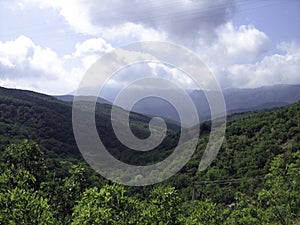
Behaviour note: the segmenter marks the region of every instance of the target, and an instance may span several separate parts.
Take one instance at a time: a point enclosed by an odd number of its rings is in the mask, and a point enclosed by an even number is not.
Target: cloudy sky
[[[193,50],[214,73],[223,88],[236,87],[242,88],[276,84],[300,84],[300,0],[294,0],[217,0],[213,1],[205,0],[150,0],[146,1],[102,0],[0,0],[0,86],[27,89],[50,94],[62,94],[69,93],[75,90],[87,69],[102,55],[118,47],[138,41],[166,41],[180,45]],[[153,70],[153,65],[148,65],[144,70],[150,69],[155,73],[169,73],[172,78],[189,84],[188,79],[182,79],[181,75],[172,69],[157,67]],[[108,85],[118,85],[125,82],[129,75],[137,71],[141,74],[142,68],[125,72]]]

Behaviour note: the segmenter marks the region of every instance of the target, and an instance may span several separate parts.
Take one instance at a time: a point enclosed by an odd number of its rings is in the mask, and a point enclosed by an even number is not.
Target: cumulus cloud
[[[251,61],[255,60],[269,49],[269,39],[266,34],[251,25],[243,25],[235,29],[231,21],[218,29],[217,32],[218,40],[216,45],[213,46],[213,49],[215,46],[218,51],[223,53],[223,56],[227,56],[231,61],[238,62],[239,60],[246,61]]]
[[[76,89],[82,76],[92,63],[105,53],[114,48],[102,38],[93,38],[76,44],[73,53],[60,57],[53,50],[39,46],[34,43],[28,37],[20,36],[17,39],[5,42],[0,42],[0,85],[19,88],[25,88],[50,93],[63,93],[70,92]],[[229,51],[223,51],[223,55],[226,59],[227,64],[221,70],[216,67],[211,67],[223,87],[255,87],[283,83],[300,83],[300,44],[283,42],[277,46],[277,53],[262,57],[262,60],[252,62],[252,57],[264,54],[264,48],[260,46],[250,45],[246,48],[240,47],[240,52],[234,52],[237,56],[242,57],[243,53],[254,54],[249,59],[249,63],[232,63],[229,55],[233,53]],[[172,80],[186,88],[192,88],[193,84],[189,78],[183,73],[174,68],[161,64],[147,63],[129,67],[120,72],[107,83],[106,96],[113,94],[135,79],[147,76],[161,76]],[[253,27],[246,28],[238,28],[233,31],[242,36],[249,32],[257,34],[250,36],[254,39],[265,39],[266,43],[255,41],[263,46],[268,42],[266,37],[263,33],[255,31]],[[126,62],[129,60],[139,60],[143,56],[144,52],[132,52],[122,51],[120,57],[116,59]],[[223,49],[229,44],[224,45],[221,38],[216,40]],[[211,50],[215,48],[215,44],[212,44]],[[223,37],[224,33],[220,33],[220,37]]]
[[[45,68],[46,64],[51,63],[49,64],[60,63],[56,58],[56,53],[51,50],[47,48],[42,49],[40,46],[36,46],[28,37],[21,35],[15,40],[4,42],[0,42],[0,47],[1,67],[1,78],[6,77],[14,76],[15,77],[21,77],[26,75],[20,72],[23,68],[25,72],[29,68],[35,69],[35,73],[38,73],[38,71],[48,69],[50,70],[54,68],[48,67],[50,68]],[[28,76],[32,76],[31,72]]]
[[[96,0],[85,1],[81,0],[74,0],[71,5],[68,0],[21,0],[24,2],[37,4],[42,8],[50,7],[58,11],[73,28],[77,32],[93,35],[97,34],[109,38],[106,34],[112,34],[112,38],[117,34],[133,38],[136,36],[144,38],[149,38],[149,32],[153,33],[151,37],[165,35],[169,38],[176,40],[182,40],[187,39],[190,43],[195,37],[210,38],[214,35],[214,29],[228,20],[234,10],[234,6],[231,0],[201,1],[182,0],[174,1],[162,1],[156,0],[142,1],[104,0],[100,2]]]
[[[14,41],[0,42],[0,47],[1,61],[7,65],[10,65],[10,67],[14,67],[17,64],[19,64],[26,60],[29,57],[31,57],[31,51],[30,51],[33,47],[34,46],[32,41],[28,38],[22,35],[21,35]]]
[[[282,52],[271,55],[265,56],[262,60],[252,64],[235,64],[228,67],[227,76],[227,85],[235,87],[256,87],[265,85],[282,84],[287,84],[300,83],[300,44],[294,43],[282,43],[278,46],[278,50]]]
[[[95,63],[98,58],[102,55],[114,49],[111,45],[111,44],[102,38],[92,38],[86,40],[82,42],[78,42],[75,46],[75,50],[72,54],[63,56],[65,57],[63,58],[67,60],[73,59],[74,63],[74,60],[81,61],[82,67],[85,69],[89,68],[93,63]]]
[[[74,79],[64,67],[64,60],[59,57],[54,51],[49,48],[44,48],[33,43],[32,40],[25,36],[22,35],[14,40],[5,42],[0,42],[0,85],[21,88],[25,88],[52,93],[54,90],[60,92],[64,92],[65,89],[74,85]]]
[[[242,63],[246,63],[255,62],[257,59],[270,50],[270,42],[268,36],[263,32],[257,29],[251,25],[243,25],[239,27],[234,27],[233,22],[229,22],[216,29],[216,37],[212,44],[203,44],[198,46],[197,51],[199,56],[203,58],[205,62],[216,70],[221,70],[232,64]]]
[[[54,9],[54,15],[64,19],[76,32],[87,35],[87,40],[81,39],[67,55],[60,55],[49,48],[36,44],[28,37],[21,35],[15,40],[0,42],[0,85],[6,85],[31,89],[51,93],[63,93],[74,90],[87,69],[102,55],[121,45],[143,40],[171,41],[189,47],[199,55],[215,74],[223,87],[253,87],[281,83],[299,83],[299,61],[300,47],[299,43],[282,42],[276,49],[272,49],[269,38],[264,32],[251,25],[243,25],[236,27],[231,20],[231,16],[236,8],[231,0],[201,1],[186,0],[166,1],[152,0],[148,1],[96,0],[75,0],[71,2],[67,0],[18,0],[16,4],[20,5],[20,10],[27,10],[31,3],[43,9]],[[191,80],[178,70],[160,65],[147,64],[143,67],[130,68],[108,83],[112,86],[120,87],[142,74],[154,74],[176,80],[182,84],[191,85]],[[138,59],[141,52],[124,52],[123,57],[115,60],[127,60]],[[187,60],[174,55],[174,57],[183,63]]]
[[[121,26],[127,23],[140,24],[146,27],[165,32],[170,39],[186,39],[190,40],[202,36],[210,36],[214,29],[228,20],[233,10],[232,1],[225,0],[211,1],[192,1],[188,0],[172,1],[162,1],[154,0],[145,2],[139,1],[134,1],[128,2],[120,0],[113,1],[107,0],[102,1],[100,6],[91,8],[90,13],[90,20],[92,24],[102,27]]]
[[[76,51],[72,54],[75,56],[80,56],[88,54],[93,54],[97,53],[97,54],[101,53],[105,53],[110,51],[114,48],[112,46],[103,39],[101,38],[93,38],[86,40],[83,42],[77,43],[75,47]]]

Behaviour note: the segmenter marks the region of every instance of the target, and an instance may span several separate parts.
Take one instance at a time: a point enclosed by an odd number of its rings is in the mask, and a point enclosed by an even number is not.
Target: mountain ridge
[[[223,90],[223,93],[226,106],[226,112],[228,115],[245,112],[280,107],[300,101],[300,84],[278,84],[276,85],[263,86],[255,88],[228,88]],[[174,121],[181,122],[178,114],[173,106],[163,100],[152,97],[140,100],[132,109],[125,109],[128,110],[145,115],[157,116],[170,119]],[[193,101],[197,109],[198,115],[201,122],[209,121],[211,116],[208,102],[205,95],[205,91],[201,90],[188,89],[186,91]],[[55,97],[64,101],[70,101],[73,99],[72,95],[66,95],[64,96],[55,96]],[[97,102],[105,102],[108,104],[114,104],[110,101],[99,97]],[[213,96],[213,91],[209,91]]]

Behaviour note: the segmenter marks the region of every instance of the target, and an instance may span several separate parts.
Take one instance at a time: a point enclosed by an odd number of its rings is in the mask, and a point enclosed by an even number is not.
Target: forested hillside
[[[113,184],[96,173],[81,159],[72,133],[71,118],[71,105],[45,95],[14,90],[0,89],[0,141],[1,146],[0,207],[0,224],[171,224],[299,224],[300,218],[300,103],[281,108],[247,114],[238,114],[229,118],[225,141],[216,159],[206,171],[198,172],[198,166],[209,135],[209,123],[203,124],[196,153],[186,166],[177,174],[160,184],[144,187],[127,187]],[[169,136],[160,148],[139,158],[145,161],[149,158],[159,159],[166,156],[176,144],[177,136],[176,131],[169,130]],[[146,123],[150,118],[134,113],[133,120],[137,135],[148,135]],[[126,149],[118,155],[123,162],[132,159]],[[106,105],[108,111],[98,111],[99,121],[105,121],[110,106]],[[104,126],[109,127],[109,123],[98,122],[99,127]],[[122,146],[114,143],[114,147],[122,150]]]
[[[46,150],[47,155],[54,156],[81,157],[75,141],[72,128],[72,103],[60,101],[53,97],[29,91],[0,88],[0,149],[3,150],[5,146],[11,143],[15,143],[23,139],[33,140]],[[99,133],[102,134],[101,139],[109,150],[118,158],[123,157],[124,161],[129,161],[134,158],[133,153],[118,141],[114,133],[110,120],[111,104],[97,104],[96,109],[96,122]],[[130,113],[130,122],[131,128],[134,134],[141,138],[149,137],[148,123],[152,117],[134,113]],[[164,141],[164,145],[169,147],[161,147],[156,150],[163,155],[160,157],[165,157],[165,149],[171,149],[177,142],[175,135],[180,126],[170,120],[166,122],[169,129],[168,136]],[[127,154],[121,154],[115,151],[118,146],[123,152],[127,150]],[[139,155],[143,158],[147,153]],[[121,107],[119,112],[122,113]]]

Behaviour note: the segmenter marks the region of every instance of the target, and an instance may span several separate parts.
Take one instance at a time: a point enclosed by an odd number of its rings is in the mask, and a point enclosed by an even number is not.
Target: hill
[[[292,105],[276,109],[271,109],[249,113],[245,113],[233,115],[228,118],[225,140],[216,159],[206,171],[198,173],[197,168],[207,142],[208,135],[204,133],[199,140],[198,148],[194,156],[182,171],[182,173],[170,179],[172,186],[182,189],[186,188],[185,193],[192,193],[192,185],[199,190],[197,198],[202,198],[203,196],[208,196],[218,202],[225,202],[228,204],[232,203],[236,192],[241,190],[250,195],[254,194],[263,182],[263,178],[270,171],[271,163],[278,155],[283,155],[287,156],[300,151],[300,103]],[[186,199],[191,198],[191,194],[186,196]]]
[[[0,132],[1,149],[0,172],[0,223],[6,224],[19,222],[38,221],[32,224],[99,224],[103,223],[110,224],[228,224],[298,224],[300,216],[299,206],[300,202],[300,103],[274,109],[231,115],[228,121],[225,140],[217,157],[206,171],[198,172],[198,166],[208,140],[210,124],[207,122],[201,125],[202,131],[195,154],[181,171],[162,183],[145,187],[128,187],[112,184],[94,171],[80,158],[72,134],[71,121],[71,107],[70,103],[60,101],[52,97],[31,92],[1,88],[0,93],[1,114]],[[168,155],[176,143],[177,133],[170,129],[168,139],[155,151],[150,151],[148,155],[135,155],[115,140],[111,128],[107,122],[111,106],[107,104],[99,105],[96,115],[98,129],[103,129],[107,143],[115,157],[126,162],[142,165],[160,160]],[[136,134],[142,137],[148,134],[144,126],[150,118],[139,114],[133,114],[132,120]],[[41,148],[29,141],[21,141],[26,138],[37,141]],[[9,145],[13,142],[18,145]],[[121,151],[114,152],[116,148]]]
[[[23,139],[27,139],[34,140],[47,150],[48,155],[54,154],[81,157],[74,138],[72,126],[72,103],[61,101],[54,97],[30,91],[0,88],[0,145],[2,149],[9,144],[17,142]],[[123,146],[116,138],[110,121],[110,114],[112,105],[104,103],[98,103],[96,107],[96,121],[98,132],[102,134],[101,138],[109,150],[114,151],[118,148],[129,151],[128,154],[122,154],[130,158],[134,156],[129,156],[130,151]],[[133,133],[142,138],[149,136],[148,123],[152,117],[141,115],[137,113],[130,113],[130,123]],[[180,127],[176,124],[169,120],[167,123],[169,130],[167,134],[174,135]],[[165,142],[171,147],[176,144],[176,140],[166,138]],[[119,108],[120,113],[126,112],[123,109]],[[125,161],[131,160],[127,158]]]

